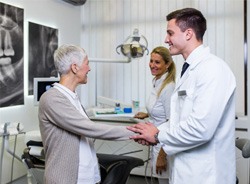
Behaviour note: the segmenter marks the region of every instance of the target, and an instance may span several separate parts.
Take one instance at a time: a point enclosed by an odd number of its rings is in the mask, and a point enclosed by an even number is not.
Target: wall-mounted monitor
[[[58,78],[52,77],[48,77],[50,78],[34,78],[34,83],[33,87],[34,86],[33,90],[34,96],[34,105],[38,105],[39,103],[39,102],[41,95],[52,87],[54,83],[59,82],[60,79]]]

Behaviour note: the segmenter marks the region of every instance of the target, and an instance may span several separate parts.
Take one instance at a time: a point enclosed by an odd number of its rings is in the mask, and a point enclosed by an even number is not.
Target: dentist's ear
[[[194,33],[192,29],[187,29],[186,32],[186,39],[189,40],[191,39]]]

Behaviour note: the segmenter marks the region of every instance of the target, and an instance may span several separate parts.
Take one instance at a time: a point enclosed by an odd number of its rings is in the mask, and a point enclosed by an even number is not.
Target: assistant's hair
[[[160,55],[163,59],[165,63],[166,64],[170,63],[169,67],[168,68],[168,74],[164,80],[159,91],[158,92],[157,96],[160,96],[161,91],[163,90],[166,85],[172,82],[175,82],[176,72],[176,70],[175,63],[174,63],[169,51],[166,47],[161,46],[157,46],[159,47],[154,48],[151,53],[151,54],[154,53]]]
[[[193,29],[196,35],[197,40],[202,41],[203,41],[203,37],[207,28],[206,21],[205,17],[203,15],[199,10],[192,8],[183,8],[185,9],[180,9],[170,13],[171,14],[168,14],[166,18],[168,22],[169,21],[173,19],[176,19],[176,23],[177,25],[183,32],[189,28]]]
[[[75,45],[67,44],[62,44],[54,53],[54,61],[55,67],[58,72],[61,75],[59,76],[67,74],[72,64],[76,64],[80,67],[83,61],[86,57],[87,55],[85,51],[80,47]]]

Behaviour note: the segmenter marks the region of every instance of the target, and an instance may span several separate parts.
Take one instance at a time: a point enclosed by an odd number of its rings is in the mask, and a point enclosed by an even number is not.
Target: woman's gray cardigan
[[[97,124],[83,116],[71,103],[68,98],[55,88],[52,88],[44,93],[41,98],[39,104],[39,124],[43,143],[45,151],[45,173],[44,180],[46,184],[73,184],[77,183],[79,159],[79,149],[80,137],[83,135],[90,138],[110,140],[125,140],[130,138],[128,137],[134,134],[125,128],[125,126],[121,126],[101,124]]]

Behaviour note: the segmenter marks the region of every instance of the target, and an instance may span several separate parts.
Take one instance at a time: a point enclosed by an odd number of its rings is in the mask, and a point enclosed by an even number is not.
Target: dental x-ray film
[[[24,87],[23,82],[24,84],[23,75],[24,71],[23,62],[24,64],[23,57],[23,19],[24,13],[23,9],[12,6],[4,3],[0,3],[0,107],[5,107],[24,104]]]
[[[58,75],[55,68],[53,58],[54,51],[58,48],[58,29],[56,29],[38,24],[30,22],[29,23],[29,78],[29,95],[33,95],[33,79],[35,78],[46,77],[57,77]]]

